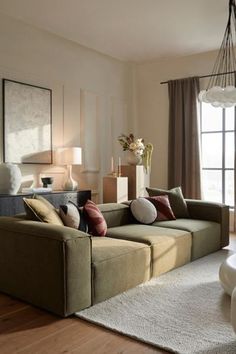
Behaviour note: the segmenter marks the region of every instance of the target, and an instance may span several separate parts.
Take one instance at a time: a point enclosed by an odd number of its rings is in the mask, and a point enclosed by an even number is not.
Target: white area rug
[[[200,259],[170,272],[117,296],[76,314],[77,316],[148,343],[175,353],[188,354],[211,354],[236,354],[236,337],[230,323],[230,297],[224,293],[218,280],[218,269],[223,260],[229,255],[228,251],[224,250]]]

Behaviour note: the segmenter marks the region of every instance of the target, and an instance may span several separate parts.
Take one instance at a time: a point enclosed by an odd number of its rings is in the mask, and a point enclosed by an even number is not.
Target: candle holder
[[[118,172],[112,171],[106,175],[112,177],[117,177],[118,174],[116,173]]]

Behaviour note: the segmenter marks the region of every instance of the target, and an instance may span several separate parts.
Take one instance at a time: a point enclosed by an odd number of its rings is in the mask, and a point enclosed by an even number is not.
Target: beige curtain
[[[169,102],[169,148],[168,179],[169,188],[172,188],[176,186],[181,186],[185,197],[188,198],[201,199],[201,193],[200,152],[198,121],[198,107],[197,98],[199,91],[199,79],[194,77],[170,81],[168,82]]]

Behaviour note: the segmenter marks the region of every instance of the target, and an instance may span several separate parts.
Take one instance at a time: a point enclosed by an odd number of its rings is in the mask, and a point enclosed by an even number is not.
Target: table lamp
[[[61,148],[57,149],[57,161],[59,165],[67,165],[67,179],[65,183],[64,189],[68,191],[78,190],[78,184],[72,177],[72,165],[81,165],[82,163],[82,149],[79,147],[63,147],[65,148]]]

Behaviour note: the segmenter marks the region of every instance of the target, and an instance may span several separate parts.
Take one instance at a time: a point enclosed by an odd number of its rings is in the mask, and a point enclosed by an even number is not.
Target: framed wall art
[[[6,79],[3,79],[3,156],[4,162],[20,163],[25,164],[52,164],[52,90],[50,89],[41,87]]]

